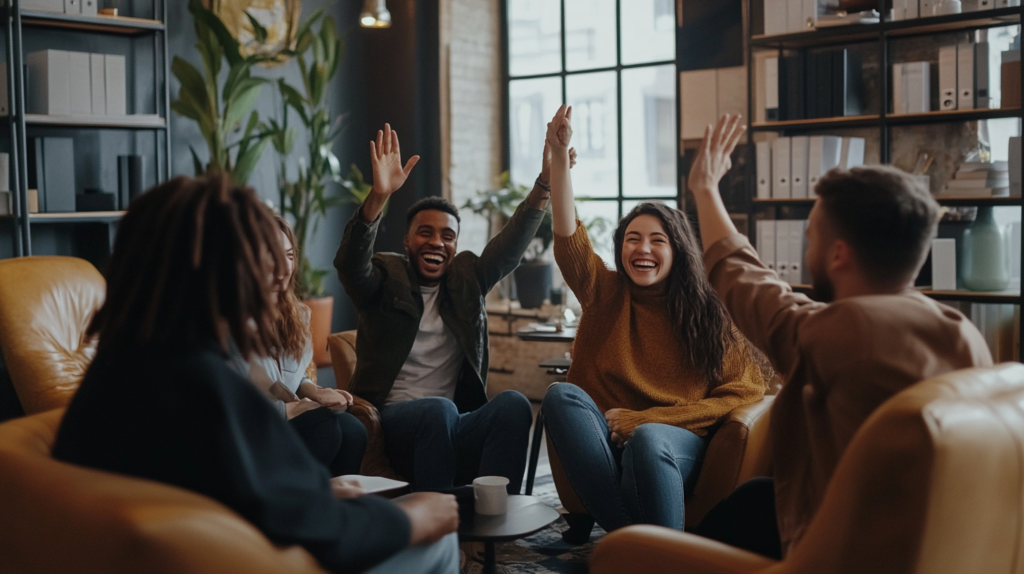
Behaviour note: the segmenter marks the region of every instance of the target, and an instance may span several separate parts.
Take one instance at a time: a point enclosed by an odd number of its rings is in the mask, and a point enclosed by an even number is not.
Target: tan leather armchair
[[[916,384],[883,404],[858,431],[839,464],[818,511],[802,540],[781,563],[693,535],[650,526],[624,528],[602,539],[590,560],[593,574],[684,572],[695,574],[753,573],[918,574],[976,573],[1005,574],[1024,572],[1024,409],[1024,365],[1015,363],[954,372]]]
[[[685,520],[687,529],[696,526],[715,505],[726,497],[738,486],[749,479],[758,476],[769,476],[771,472],[770,457],[766,444],[770,417],[766,416],[775,397],[769,395],[756,402],[733,410],[722,423],[709,443],[696,485],[686,502]],[[587,514],[587,510],[577,496],[563,469],[553,446],[548,437],[548,452],[554,481],[564,508],[571,514]]]
[[[364,476],[380,476],[399,480],[403,479],[391,467],[386,455],[384,439],[379,413],[373,404],[359,397],[354,397],[354,402],[348,411],[361,421],[366,428],[368,435],[368,440],[360,471]],[[355,371],[356,359],[356,330],[334,333],[328,337],[328,348],[331,355],[337,389],[346,389]]]
[[[247,521],[212,499],[168,485],[80,467],[52,460],[50,453],[64,410],[56,410],[10,421],[0,425],[0,572],[69,572],[106,574],[133,573],[169,574],[185,572],[229,574],[324,573],[314,558],[300,547],[277,548]]]
[[[77,389],[94,355],[95,343],[84,336],[90,319],[105,299],[105,280],[88,261],[70,257],[42,256],[0,260],[0,346],[17,396],[25,413],[32,414],[66,406]]]

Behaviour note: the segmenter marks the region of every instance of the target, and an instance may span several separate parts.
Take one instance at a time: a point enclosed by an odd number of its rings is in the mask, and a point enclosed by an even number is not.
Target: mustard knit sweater
[[[727,350],[723,366],[723,384],[709,392],[703,376],[689,361],[688,354],[675,334],[668,312],[665,282],[651,287],[638,287],[627,278],[607,268],[601,258],[594,253],[584,226],[578,222],[576,232],[570,237],[555,236],[555,257],[566,283],[580,301],[583,310],[572,352],[573,360],[566,379],[586,391],[602,412],[615,408],[626,409],[619,419],[627,436],[643,423],[661,423],[681,427],[703,436],[711,426],[734,408],[756,401],[765,395],[767,379],[742,337]]]

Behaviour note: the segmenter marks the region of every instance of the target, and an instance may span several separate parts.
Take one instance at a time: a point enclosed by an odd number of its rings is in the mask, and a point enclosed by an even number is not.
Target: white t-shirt
[[[464,354],[453,333],[444,323],[438,311],[439,304],[438,299],[439,287],[420,287],[424,305],[424,310],[414,344],[385,402],[389,404],[430,397],[443,397],[454,399],[457,379],[464,360]]]

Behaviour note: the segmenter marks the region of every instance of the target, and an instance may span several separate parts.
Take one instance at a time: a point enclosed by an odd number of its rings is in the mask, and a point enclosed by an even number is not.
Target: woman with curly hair
[[[553,151],[551,186],[556,260],[569,287],[579,299],[583,310],[573,349],[573,360],[566,382],[551,386],[543,402],[545,420],[553,446],[575,491],[591,515],[607,532],[637,522],[682,529],[684,524],[684,496],[696,482],[711,427],[734,408],[759,400],[766,393],[767,369],[733,327],[725,309],[706,279],[700,250],[685,214],[658,203],[641,203],[622,219],[614,235],[615,270],[610,270],[592,249],[585,227],[575,218],[567,149],[571,135],[571,108],[561,107],[549,126],[547,140]]]

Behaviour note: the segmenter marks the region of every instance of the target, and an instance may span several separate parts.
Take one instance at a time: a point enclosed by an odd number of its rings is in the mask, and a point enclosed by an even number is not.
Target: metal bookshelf
[[[754,35],[754,11],[750,3],[761,0],[750,0],[744,3],[747,40],[746,53],[748,80],[748,101],[747,118],[753,118],[756,99],[753,67],[755,50],[778,50],[781,57],[785,50],[801,50],[858,43],[876,43],[882,72],[877,83],[880,113],[871,115],[756,123],[748,125],[747,166],[756,165],[752,134],[760,132],[777,132],[783,135],[796,134],[829,129],[874,128],[878,130],[880,159],[883,164],[891,161],[892,142],[890,128],[897,127],[1006,118],[1022,118],[1022,109],[987,109],[943,111],[915,114],[893,114],[888,112],[891,103],[889,77],[891,68],[890,43],[897,39],[961,31],[968,31],[1021,24],[1022,6],[896,21],[883,21],[877,24],[852,25],[770,36]],[[1020,292],[996,293],[922,290],[925,295],[939,300],[1020,305]],[[752,200],[747,214],[753,227],[756,213],[766,208],[788,206],[811,206],[814,199],[756,199],[756,178],[750,177],[747,192]],[[1011,206],[1024,207],[1024,199],[1017,197],[968,198],[964,197],[938,197],[939,204],[951,206]],[[879,14],[886,14],[885,0],[878,0]],[[810,286],[795,286],[795,290],[809,292]],[[1024,336],[1021,336],[1021,356],[1024,357]]]
[[[0,11],[6,21],[6,54],[9,115],[1,120],[7,123],[9,137],[12,215],[0,217],[0,223],[8,222],[12,229],[13,253],[15,257],[32,255],[32,227],[36,225],[93,224],[114,225],[121,217],[124,211],[56,213],[28,213],[28,166],[27,161],[28,135],[31,130],[59,128],[65,132],[79,130],[98,130],[149,131],[153,133],[153,146],[156,181],[164,181],[169,177],[171,140],[167,122],[170,116],[169,53],[167,31],[167,0],[138,0],[128,3],[131,9],[149,10],[152,18],[117,16],[86,16],[21,9],[21,0],[10,0]],[[121,116],[51,116],[26,113],[26,82],[24,65],[27,54],[25,38],[41,30],[61,30],[72,33],[127,37],[134,41],[144,41],[148,35],[152,40],[152,59],[129,57],[127,61],[129,99],[133,93],[133,79],[141,67],[149,66],[152,70],[155,114],[144,114]],[[60,49],[60,44],[48,47]],[[112,228],[107,236],[113,237]]]

